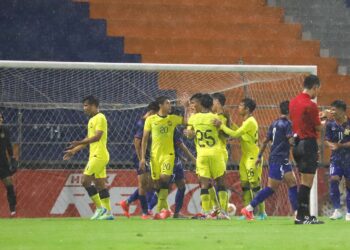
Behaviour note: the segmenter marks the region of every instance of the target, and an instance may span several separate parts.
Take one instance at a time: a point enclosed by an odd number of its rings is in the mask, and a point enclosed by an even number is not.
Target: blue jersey
[[[284,117],[281,117],[273,122],[270,126],[267,133],[267,138],[272,142],[270,152],[270,156],[269,158],[270,162],[284,162],[286,159],[289,160],[290,150],[289,138],[293,136],[292,127],[291,121]]]
[[[335,121],[331,121],[327,122],[326,129],[325,140],[336,143],[346,143],[350,141],[350,119],[348,118],[346,122],[342,124],[339,124]],[[350,148],[342,148],[335,151],[332,151],[331,158],[331,163],[341,166],[350,166]]]
[[[182,153],[180,148],[179,145],[183,143],[182,136],[182,134],[179,128],[176,128],[174,134],[174,138],[175,154],[175,165],[180,164],[181,164],[181,160],[180,157],[181,153]]]
[[[136,125],[134,137],[135,138],[142,140],[143,136],[144,127],[145,123],[145,119],[139,119],[136,123]],[[138,166],[139,164],[139,160],[136,153],[136,149],[134,149],[134,154],[133,159],[135,166]],[[149,147],[150,143],[148,143],[148,147],[146,151],[146,155],[145,158],[147,162],[150,160],[150,154]]]

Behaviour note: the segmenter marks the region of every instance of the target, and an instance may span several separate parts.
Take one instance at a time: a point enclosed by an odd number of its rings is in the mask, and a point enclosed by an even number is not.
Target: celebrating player
[[[292,167],[289,161],[290,149],[290,145],[293,141],[292,123],[288,120],[289,108],[289,101],[280,102],[280,110],[281,116],[271,124],[268,130],[265,141],[264,141],[259,153],[256,164],[258,167],[261,163],[262,156],[269,142],[271,142],[271,147],[269,161],[269,171],[268,186],[259,192],[250,203],[250,204],[241,210],[241,213],[249,220],[253,219],[253,212],[255,207],[260,203],[264,201],[275,192],[283,179],[285,180],[289,188],[288,192],[290,201],[293,211],[297,211],[297,189],[296,180],[293,172],[292,171]]]
[[[252,201],[252,191],[255,195],[261,188],[261,183],[262,165],[256,166],[255,164],[258,158],[259,151],[258,142],[258,124],[252,114],[256,107],[255,101],[249,98],[243,99],[239,105],[239,114],[245,119],[240,128],[239,126],[233,124],[233,129],[228,128],[226,125],[219,120],[215,120],[215,125],[221,129],[226,134],[234,138],[241,138],[241,147],[242,155],[239,166],[240,179],[243,192],[243,200],[245,207]],[[258,219],[266,219],[265,205],[263,201],[258,207]]]
[[[229,114],[225,113],[224,110],[224,106],[226,102],[226,98],[224,94],[220,93],[216,93],[212,94],[213,101],[212,112],[218,115],[224,124],[226,124],[229,128],[230,126],[230,119]],[[217,210],[219,207],[218,200],[216,192],[214,185],[211,183],[208,190],[210,195],[211,207],[213,207],[213,211],[212,215],[215,215],[218,210]],[[227,141],[227,135],[222,132],[224,131],[219,131],[219,136],[220,140],[219,141],[222,151],[223,156],[224,156],[225,163],[226,165],[228,160]]]
[[[300,173],[301,179],[301,183],[298,192],[298,206],[297,215],[295,220],[295,224],[323,224],[314,216],[310,216],[309,205],[310,190],[313,184],[313,180],[318,166],[318,157],[317,132],[321,131],[322,127],[317,106],[312,100],[317,97],[320,86],[320,82],[318,77],[314,75],[310,75],[304,78],[304,87],[303,92],[290,101],[289,107],[290,111],[290,118],[292,122],[292,126],[295,137],[295,143],[293,149],[293,155]]]
[[[218,115],[212,113],[211,111],[213,104],[213,100],[211,96],[207,94],[203,94],[200,99],[202,108],[201,112],[193,115],[189,118],[188,125],[188,130],[193,130],[195,134],[197,156],[196,165],[197,173],[200,177],[202,209],[204,213],[204,218],[210,217],[209,216],[211,208],[210,203],[210,197],[208,189],[209,188],[210,180],[213,179],[216,181],[218,189],[219,202],[221,209],[220,218],[225,219],[230,219],[227,215],[228,194],[225,185],[225,178],[226,165],[225,160],[220,144],[219,131],[213,124],[213,119],[220,119]]]
[[[105,115],[99,112],[99,102],[97,98],[93,96],[89,96],[83,99],[84,111],[90,118],[88,124],[88,134],[85,139],[71,142],[70,147],[65,151],[64,160],[68,160],[79,151],[89,145],[90,149],[89,160],[84,170],[82,183],[88,194],[95,204],[97,209],[91,219],[108,220],[113,220],[114,218],[111,212],[110,195],[108,190],[105,185],[106,181],[106,167],[109,161],[109,153],[107,149],[107,121]]]
[[[136,132],[134,136],[134,140],[135,154],[133,158],[135,168],[137,169],[138,187],[130,197],[126,200],[121,201],[120,204],[124,212],[124,216],[130,217],[129,212],[129,204],[130,204],[139,198],[142,210],[142,214],[141,219],[148,219],[149,217],[148,210],[148,206],[146,196],[146,192],[154,193],[154,191],[150,191],[153,189],[153,184],[150,179],[149,168],[148,170],[149,157],[149,153],[147,149],[146,156],[146,160],[147,162],[146,167],[144,172],[139,167],[139,162],[141,158],[141,148],[144,126],[146,118],[157,113],[159,110],[159,106],[157,102],[152,102],[148,105],[146,114],[139,120],[137,121],[136,128]]]
[[[335,209],[330,219],[335,220],[344,217],[340,211],[340,198],[339,183],[344,176],[346,184],[346,201],[347,209],[346,220],[350,222],[350,119],[346,115],[346,104],[340,100],[335,100],[331,105],[331,110],[335,119],[328,122],[326,126],[326,133],[325,137],[326,143],[332,150],[330,165],[330,194],[334,209]]]
[[[151,178],[158,183],[159,188],[157,208],[157,212],[154,217],[156,219],[164,219],[170,216],[171,214],[168,208],[167,200],[169,189],[169,182],[172,175],[175,161],[174,136],[175,127],[183,123],[183,117],[176,115],[170,115],[171,105],[169,100],[166,96],[162,96],[155,99],[159,106],[159,110],[157,114],[150,116],[146,118],[142,141],[142,145],[140,165],[140,170],[145,172],[146,155],[146,151],[149,137],[151,136],[152,141],[151,152],[151,158],[150,162],[151,168]]]

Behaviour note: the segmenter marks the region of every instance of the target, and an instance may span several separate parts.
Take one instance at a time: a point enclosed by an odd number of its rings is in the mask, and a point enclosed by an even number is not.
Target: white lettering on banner
[[[72,187],[73,186],[81,187],[82,183],[83,174],[77,173],[73,173],[75,174],[70,174],[67,179],[65,184],[66,188],[68,186]],[[106,180],[107,183],[106,184],[107,186],[111,185],[111,184],[117,175],[118,174],[108,174]]]
[[[93,212],[90,205],[93,204],[85,189],[81,186],[82,174],[70,174],[55,203],[50,212],[50,213],[55,215],[59,214],[61,215],[65,213],[69,205],[74,205],[78,212],[81,217],[88,217],[92,216]],[[134,192],[137,187],[112,187],[108,190],[110,191],[111,201],[112,210],[113,214],[122,214],[123,212],[121,208],[117,203],[127,198]],[[186,184],[186,196],[189,192],[193,192],[187,206],[187,213],[193,214],[197,213],[201,211],[200,200],[200,189],[197,184]],[[177,189],[174,189],[169,195],[168,200],[169,206],[173,206],[175,203],[175,198]],[[112,174],[107,177],[109,185],[111,184],[116,176],[116,174]],[[130,214],[134,213],[137,208],[138,203],[135,203],[135,205],[130,205]]]

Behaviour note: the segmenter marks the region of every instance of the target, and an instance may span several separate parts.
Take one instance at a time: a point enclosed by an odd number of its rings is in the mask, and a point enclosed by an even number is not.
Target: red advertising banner
[[[13,178],[17,196],[17,217],[89,217],[93,214],[94,208],[92,202],[84,189],[81,185],[82,175],[80,170],[19,170]],[[137,178],[135,170],[109,170],[107,181],[109,188],[111,197],[112,209],[114,215],[121,215],[122,211],[118,203],[133,193],[137,186]],[[187,183],[184,204],[181,212],[186,215],[190,215],[200,212],[200,190],[196,175],[192,172],[186,171],[185,177]],[[282,184],[278,191],[266,201],[266,208],[268,215],[290,215],[292,211],[289,204],[287,187]],[[230,202],[237,206],[237,212],[242,208],[241,198],[241,191],[238,173],[237,171],[228,171],[227,176],[227,185],[229,189]],[[0,217],[9,217],[9,212],[6,197],[6,189],[2,185],[0,188]],[[174,210],[176,187],[174,186],[168,197],[169,206]],[[130,213],[133,215],[140,215],[140,205],[138,201],[130,206]],[[319,177],[319,191],[324,194],[328,190],[323,177]],[[265,169],[263,179],[266,183],[267,172]],[[320,171],[319,176],[324,176],[324,171]]]

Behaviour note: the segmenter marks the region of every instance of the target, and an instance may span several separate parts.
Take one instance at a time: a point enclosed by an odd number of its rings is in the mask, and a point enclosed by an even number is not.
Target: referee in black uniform
[[[16,213],[16,197],[12,180],[11,176],[13,175],[16,170],[16,162],[13,156],[13,151],[10,139],[9,131],[3,126],[4,118],[2,113],[0,111],[0,179],[4,184],[6,188],[7,192],[7,197],[11,216],[14,216]],[[7,153],[10,157],[10,161],[8,160]]]

